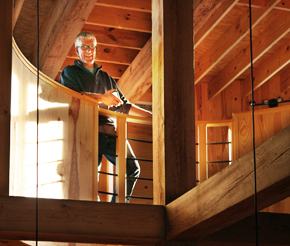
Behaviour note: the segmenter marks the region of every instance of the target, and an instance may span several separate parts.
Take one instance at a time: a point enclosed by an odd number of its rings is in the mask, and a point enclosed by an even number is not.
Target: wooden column
[[[118,137],[116,141],[116,155],[118,155],[118,158],[116,158],[116,171],[118,175],[116,187],[116,192],[118,195],[116,198],[116,202],[121,203],[125,203],[126,185],[126,179],[125,181],[126,173],[126,118],[121,117],[117,117],[117,127],[116,132]]]
[[[10,114],[11,92],[11,79],[12,57],[12,16],[13,0],[0,1],[0,7],[1,11],[0,20],[1,25],[0,32],[0,40],[1,54],[0,67],[1,65],[0,74],[0,88],[1,86],[0,95],[0,137],[0,195],[9,195],[9,168],[10,146]]]
[[[175,0],[152,0],[152,67],[153,79],[152,83],[153,89],[153,129],[154,197],[154,204],[166,205],[195,186],[196,181],[195,166],[195,111],[194,80],[193,31],[193,0],[187,0],[181,1]]]

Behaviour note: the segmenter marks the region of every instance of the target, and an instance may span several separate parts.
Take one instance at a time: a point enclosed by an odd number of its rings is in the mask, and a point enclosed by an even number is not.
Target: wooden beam
[[[39,62],[40,70],[45,74],[54,79],[57,75],[77,35],[81,30],[84,24],[84,22],[87,18],[92,10],[97,0],[85,0],[81,1],[77,0],[62,0],[58,1],[54,1],[43,25],[40,31],[40,57]],[[36,64],[37,51],[37,42],[35,44],[31,54],[31,60],[34,65]]]
[[[152,34],[148,33],[142,33],[134,31],[120,29],[100,26],[85,24],[82,30],[83,31],[87,31],[92,32],[95,36],[97,40],[99,45],[101,44],[119,47],[136,49],[137,50],[141,50],[144,46]]]
[[[263,212],[258,212],[258,238],[259,244],[276,245],[290,245],[290,214],[267,213]],[[237,243],[254,244],[256,239],[255,235],[255,216],[253,215],[242,220],[232,225],[221,230],[206,237],[201,241],[222,242],[226,242],[234,244]]]
[[[153,153],[154,203],[162,205],[167,204],[196,185],[195,164],[195,106],[194,80],[193,31],[193,4],[191,0],[182,1],[172,0],[154,0],[152,4],[152,69],[153,77],[152,81],[153,93]]]
[[[289,64],[290,60],[290,42],[289,42],[284,45],[278,50],[270,57],[263,62],[259,67],[254,70],[254,90],[255,90],[260,87],[268,80],[280,71],[287,65]],[[243,82],[244,90],[244,95],[245,97],[251,94],[251,75],[247,76]]]
[[[195,48],[199,47],[198,46],[205,38],[220,22],[227,14],[237,3],[240,0],[222,0],[224,1],[216,0],[206,0],[201,2],[197,7],[194,12],[194,32],[195,44]]]
[[[12,60],[12,24],[13,4],[13,0],[8,0],[6,1],[0,1],[0,7],[1,11],[0,20],[1,25],[0,32],[1,39],[0,40],[0,47],[2,47],[1,58],[1,64],[0,75],[1,79],[0,86],[1,84],[0,99],[0,126],[1,124],[0,133],[0,175],[0,195],[9,195],[9,170],[10,148],[10,117],[11,113],[10,109],[11,101],[11,82]]]
[[[109,7],[99,5],[95,5],[91,13],[86,20],[86,24],[97,25],[116,28],[122,27],[122,29],[131,30],[135,31],[151,33],[151,14],[149,13],[143,12],[124,9]]]
[[[214,67],[235,47],[249,32],[249,28],[248,11],[239,18],[238,22],[236,22],[226,30],[226,31],[211,47],[211,48],[206,51],[196,62],[195,80],[195,84],[199,83],[210,70]],[[252,28],[255,28],[263,19],[280,1],[278,0],[270,0],[265,8],[254,9],[252,13]],[[228,37],[230,38],[223,38]]]
[[[127,204],[107,203],[84,201],[49,199],[38,199],[38,240],[43,241],[66,242],[95,243],[110,244],[142,244],[150,243],[155,244],[164,239],[165,228],[164,227],[164,206],[158,206]],[[10,197],[0,196],[0,239],[19,240],[35,240],[36,224],[36,198]]]
[[[133,0],[121,0],[123,1],[115,0],[98,0],[97,3],[97,5],[107,6],[120,8],[137,11],[147,12],[151,13],[151,0],[137,0],[139,1]]]
[[[269,1],[267,0],[252,0],[251,3],[252,7],[265,7],[266,5],[265,1]],[[249,6],[249,0],[239,0],[239,4],[238,2],[239,5],[244,5]]]
[[[144,47],[139,53],[131,64],[124,73],[118,82],[118,86],[123,93],[129,101],[135,104],[152,85],[152,41],[151,37]]]
[[[15,240],[0,240],[0,246],[28,246],[30,245],[21,241]]]
[[[231,61],[226,65],[224,69],[211,80],[208,84],[208,97],[209,99],[213,98],[217,95],[227,87],[233,82],[247,69],[251,66],[250,53],[250,45],[249,45],[244,49]],[[289,13],[282,13],[273,21],[265,31],[260,34],[257,38],[253,40],[253,61],[254,63],[264,55],[268,51],[280,40],[287,34],[290,32],[290,17]]]
[[[289,88],[290,90],[290,71],[288,70],[284,72],[281,76],[280,88],[281,92],[286,92]]]
[[[14,0],[13,16],[12,23],[12,30],[13,30],[15,26],[21,10],[24,2],[24,0]]]
[[[253,153],[250,152],[235,162],[174,201],[166,206],[168,239],[201,239],[210,234],[220,230],[249,216],[254,214],[254,186],[253,163]],[[256,148],[258,211],[290,196],[290,191],[289,187],[290,181],[290,126],[289,126]]]
[[[139,52],[139,50],[112,46],[108,45],[98,44],[97,46],[96,57],[97,61],[110,62],[118,64],[128,65],[129,66],[132,62]],[[79,59],[78,55],[76,54],[74,45],[73,45],[69,52],[68,57],[69,58]]]

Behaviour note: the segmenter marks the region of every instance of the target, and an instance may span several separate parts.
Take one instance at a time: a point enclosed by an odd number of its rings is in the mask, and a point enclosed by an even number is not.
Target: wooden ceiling
[[[81,31],[91,31],[97,38],[98,42],[96,63],[103,66],[103,70],[107,71],[114,78],[118,81],[119,86],[124,93],[132,102],[141,101],[151,102],[152,98],[151,45],[151,0],[58,0],[41,0],[40,5],[40,70],[52,78],[58,80],[61,71],[65,65],[72,64],[77,57],[74,51],[74,38]],[[250,92],[250,33],[248,0],[194,0],[195,16],[194,20],[195,50],[195,84],[202,83],[208,83],[208,98],[212,98],[236,81],[243,81],[244,87],[243,95],[247,96]],[[286,91],[290,86],[290,32],[290,0],[252,0],[252,31],[253,39],[254,83],[256,89],[273,77],[280,79],[280,91]],[[36,59],[37,36],[36,1],[28,0],[15,0],[15,9],[21,9],[19,16],[15,10],[16,23],[14,29],[14,37],[17,44],[28,59],[34,64]]]

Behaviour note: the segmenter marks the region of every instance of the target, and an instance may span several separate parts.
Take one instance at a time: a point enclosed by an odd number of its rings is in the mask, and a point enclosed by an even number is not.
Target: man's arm
[[[103,103],[109,107],[114,106],[116,107],[123,103],[122,100],[115,96],[115,95],[112,93],[116,91],[116,89],[112,89],[103,94],[92,93],[86,92],[82,92],[83,95],[85,95],[89,96],[93,98],[99,103]]]

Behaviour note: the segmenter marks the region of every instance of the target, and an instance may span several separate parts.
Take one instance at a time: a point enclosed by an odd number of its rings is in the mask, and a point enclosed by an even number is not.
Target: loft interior
[[[37,94],[36,85],[37,35],[36,0],[7,0],[0,3],[2,11],[1,17],[1,92],[0,204],[0,245],[34,244],[35,238],[35,224],[38,220],[38,239],[44,244],[51,242],[125,245],[255,245],[255,225],[252,115],[251,62],[253,62],[254,119],[256,156],[259,245],[290,245],[289,231],[290,135],[290,66],[290,0],[251,0],[251,26],[249,22],[249,2],[245,0],[199,0],[195,1],[157,0],[82,0],[41,0],[39,7],[39,51],[40,89]],[[96,202],[98,191],[113,189],[119,178],[97,177],[96,156],[96,121],[98,114],[111,114],[98,109],[94,100],[61,86],[58,82],[62,69],[77,59],[74,49],[74,39],[80,31],[91,31],[98,40],[96,62],[117,81],[117,85],[131,102],[152,109],[153,121],[128,117],[125,122],[118,115],[114,115],[120,125],[119,137],[138,138],[154,142],[152,144],[135,142],[133,147],[141,159],[152,159],[153,162],[140,161],[143,180],[138,180],[130,204],[109,203],[107,195],[99,194],[101,202]],[[39,100],[39,199],[35,199],[36,126],[37,96]],[[101,172],[123,172],[103,163]]]

